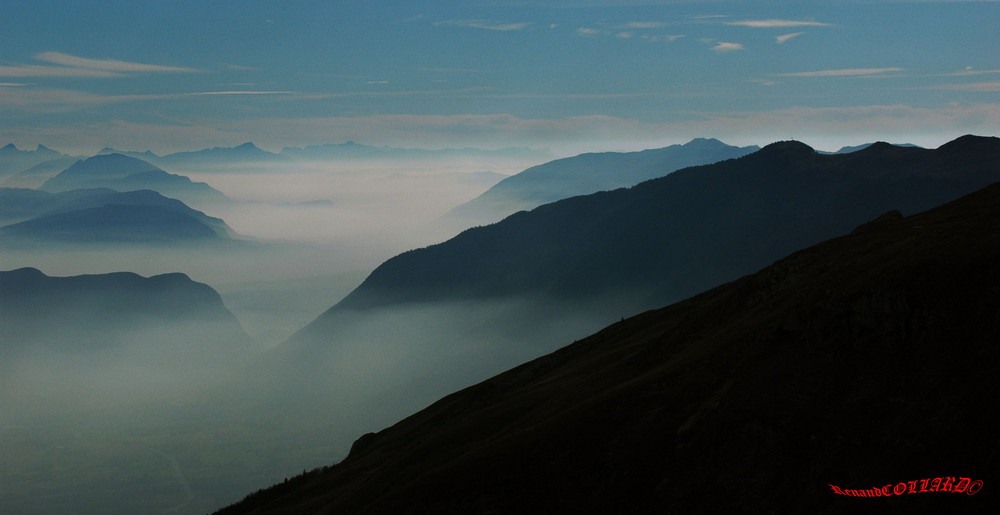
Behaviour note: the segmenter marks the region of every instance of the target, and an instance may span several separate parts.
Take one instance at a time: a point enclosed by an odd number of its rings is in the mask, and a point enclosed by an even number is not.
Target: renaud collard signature
[[[865,489],[847,489],[831,484],[827,484],[835,494],[854,497],[883,497],[945,492],[950,493],[964,493],[968,495],[974,495],[980,491],[983,485],[982,480],[973,480],[967,477],[940,477],[936,477],[903,482]]]

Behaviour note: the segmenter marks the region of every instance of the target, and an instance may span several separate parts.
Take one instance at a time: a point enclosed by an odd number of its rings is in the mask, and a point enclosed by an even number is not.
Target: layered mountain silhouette
[[[792,254],[759,271],[681,302],[621,321],[589,337],[447,397],[388,428],[359,438],[344,460],[258,492],[221,513],[993,513],[997,495],[987,490],[1000,469],[996,436],[1000,327],[1000,186],[993,185],[940,207],[908,217],[889,212],[845,235]],[[932,153],[879,145],[866,154],[843,157],[868,174],[901,180],[918,167],[922,180],[978,174],[976,163],[996,163],[994,140],[965,137]],[[763,159],[788,185],[828,175],[825,185],[847,180],[851,168],[820,158],[800,144],[782,144],[725,167],[744,175],[760,175],[752,165]],[[841,495],[836,490],[870,491],[902,483],[910,493],[866,498]],[[982,481],[978,493],[933,491],[958,486],[963,477]],[[827,164],[819,169],[802,169],[802,161]],[[930,164],[951,161],[947,172]]]
[[[188,166],[216,165],[237,162],[280,162],[288,159],[284,156],[263,150],[251,142],[249,142],[233,147],[216,147],[195,151],[174,153],[161,156],[157,162],[165,167],[182,168]]]
[[[38,145],[36,149],[32,151],[18,149],[14,144],[8,144],[0,149],[0,178],[4,178],[31,168],[47,161],[68,157],[54,150],[48,148],[42,145]]]
[[[238,236],[220,219],[208,216],[189,207],[179,200],[168,198],[152,190],[119,192],[108,189],[86,189],[55,193],[24,189],[0,188],[0,222],[8,224],[0,227],[0,241],[7,243],[42,242],[94,243],[155,243],[220,241]]]
[[[51,192],[62,192],[77,189],[106,188],[118,191],[153,190],[172,198],[176,198],[192,205],[203,206],[229,201],[225,195],[205,183],[191,181],[188,177],[169,173],[152,164],[137,158],[118,154],[101,154],[78,162],[43,183],[40,189]]]
[[[284,147],[279,155],[301,160],[332,160],[355,159],[417,159],[494,156],[492,157],[544,158],[550,156],[549,151],[542,151],[525,148],[507,148],[496,150],[485,150],[473,148],[455,148],[431,150],[427,149],[364,145],[351,141],[339,144],[331,144],[313,145],[302,147]]]
[[[478,224],[492,223],[518,211],[531,209],[541,205],[570,197],[632,186],[646,180],[664,176],[678,169],[740,157],[758,150],[758,146],[740,147],[731,146],[714,139],[697,138],[686,144],[638,152],[620,153],[612,152],[583,154],[553,161],[527,169],[500,182],[475,199],[452,210],[446,218]]]
[[[742,158],[686,169],[625,189],[570,198],[516,214],[490,226],[469,229],[447,242],[401,254],[380,265],[355,291],[303,332],[322,338],[325,317],[335,311],[371,309],[391,305],[503,297],[532,294],[567,300],[594,299],[626,293],[643,309],[678,300],[753,271],[794,250],[840,234],[881,213],[895,208],[906,215],[932,207],[1000,180],[1000,138],[965,136],[933,150],[900,147],[879,143],[852,154],[824,155],[799,142],[778,142]]]
[[[2,183],[2,187],[19,188],[28,188],[35,189],[39,188],[49,179],[55,176],[78,161],[76,157],[65,156],[63,157],[57,157],[40,163],[25,170],[13,174],[7,177]]]
[[[184,274],[176,273],[145,277],[126,272],[51,278],[33,267],[0,272],[0,340],[4,356],[27,352],[43,355],[53,351],[83,355],[115,348],[129,339],[196,351],[199,356],[246,357],[252,348],[249,338],[223,303],[218,293],[206,284],[194,282]],[[161,348],[162,355],[172,355],[172,349]]]

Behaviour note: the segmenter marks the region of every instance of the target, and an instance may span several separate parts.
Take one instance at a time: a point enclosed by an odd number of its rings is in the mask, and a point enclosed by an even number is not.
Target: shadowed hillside
[[[250,350],[248,338],[233,315],[226,309],[218,293],[207,285],[193,281],[182,273],[167,274],[146,278],[128,272],[64,277],[49,277],[37,269],[25,268],[0,273],[0,341],[4,342],[4,351],[44,349],[85,353],[96,348],[106,348],[117,344],[122,334],[150,324],[164,330],[190,323],[208,323],[220,332],[201,343],[206,347],[220,344],[244,351]]]
[[[760,147],[738,147],[727,145],[717,140],[699,138],[682,145],[674,145],[664,148],[625,153],[610,152],[585,154],[553,161],[532,167],[502,181],[475,199],[454,209],[447,215],[448,219],[479,224],[492,223],[518,211],[531,209],[544,204],[570,197],[632,186],[646,180],[664,176],[681,168],[712,163],[742,156],[755,151]]]
[[[850,155],[820,155],[802,143],[782,141],[743,158],[683,170],[630,188],[568,199],[511,216],[496,224],[467,231],[442,244],[404,253],[384,262],[357,289],[257,362],[250,383],[263,410],[330,403],[358,412],[357,420],[377,427],[388,424],[446,394],[544,354],[628,316],[675,302],[760,269],[794,251],[844,233],[892,209],[909,214],[945,203],[1000,179],[1000,139],[968,136],[931,151],[877,144]]]
[[[795,253],[758,272],[673,305],[619,322],[592,336],[447,397],[387,429],[359,438],[343,463],[305,474],[257,493],[222,513],[992,513],[1000,447],[996,440],[1000,363],[1000,186],[994,185],[941,207],[908,217],[888,213],[846,235]],[[831,488],[868,489],[945,476],[983,481],[979,493],[930,492],[871,498],[840,496]],[[883,146],[873,151],[896,154],[903,151]]]
[[[0,228],[0,235],[7,244],[50,242],[95,243],[154,243],[208,241],[227,239],[237,235],[221,220],[192,209],[179,200],[168,198],[154,191],[142,190],[121,193],[107,189],[85,189],[56,193],[14,188],[0,188],[0,222],[9,222]]]
[[[172,198],[177,198],[189,204],[205,206],[230,200],[223,194],[205,183],[191,181],[188,177],[169,173],[141,159],[120,154],[100,154],[87,159],[79,161],[43,183],[40,189],[51,192],[63,192],[77,189],[106,188],[123,192],[142,190],[153,190]]]
[[[566,299],[594,298],[627,291],[645,308],[677,300],[758,269],[789,252],[845,232],[883,212],[896,208],[906,215],[949,201],[1000,179],[1000,139],[966,136],[934,150],[898,147],[880,143],[848,155],[821,155],[800,142],[778,142],[746,157],[705,166],[689,168],[630,188],[567,199],[514,215],[494,225],[468,230],[444,243],[400,254],[378,267],[361,286],[331,310],[366,309],[396,304],[540,294]],[[311,328],[306,333],[322,333],[323,317]]]

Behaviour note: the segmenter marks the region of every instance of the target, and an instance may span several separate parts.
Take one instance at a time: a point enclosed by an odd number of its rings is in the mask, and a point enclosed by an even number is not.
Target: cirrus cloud
[[[795,32],[797,33],[792,33],[778,36],[777,35],[775,39],[777,44],[783,44],[789,40],[805,34],[805,32]]]
[[[742,44],[738,43],[729,42],[725,42],[719,41],[716,45],[712,47],[712,50],[718,53],[724,53],[744,50],[745,48]]]
[[[894,67],[889,67],[885,68],[864,68],[842,69],[837,69],[777,74],[778,76],[791,77],[834,77],[857,76],[866,76],[879,75],[896,72],[901,72],[905,70],[904,68]]]
[[[747,20],[728,22],[725,24],[733,26],[741,26],[755,28],[785,28],[811,26],[830,26],[831,24],[812,21],[786,20],[777,19],[766,19],[762,20]]]
[[[529,28],[532,24],[528,22],[504,23],[496,22],[488,20],[450,20],[434,23],[435,26],[453,26],[469,28],[475,28],[494,31],[515,31]]]
[[[6,66],[0,66],[0,77],[48,77],[71,78],[107,78],[124,77],[130,74],[145,73],[190,73],[200,71],[192,68],[156,65],[150,64],[109,59],[93,59],[80,57],[60,52],[50,51],[33,55],[34,59],[48,64],[33,64]]]

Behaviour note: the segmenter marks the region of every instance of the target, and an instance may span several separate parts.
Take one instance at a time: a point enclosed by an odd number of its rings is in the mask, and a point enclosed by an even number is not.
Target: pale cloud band
[[[743,50],[745,49],[743,45],[739,43],[727,42],[721,42],[721,41],[711,48],[712,50],[719,53],[723,53]]]
[[[776,44],[783,44],[789,40],[805,34],[805,32],[795,32],[797,33],[783,34],[785,35],[776,36]]]
[[[526,22],[506,23],[502,23],[486,20],[451,20],[433,23],[436,26],[453,26],[469,28],[475,28],[494,31],[512,31],[523,30],[528,28],[533,24]]]
[[[107,146],[123,148],[146,148],[152,140],[162,146],[153,150],[162,153],[204,148],[206,140],[226,145],[253,141],[264,148],[340,142],[350,140],[376,145],[425,148],[476,147],[487,141],[496,147],[512,146],[547,147],[560,156],[595,150],[636,150],[686,142],[695,137],[716,137],[731,144],[764,144],[784,139],[797,139],[818,148],[834,150],[840,146],[882,140],[936,146],[965,133],[992,134],[1000,120],[1000,104],[985,103],[926,108],[896,105],[817,108],[797,107],[767,111],[722,112],[663,123],[648,122],[612,116],[590,116],[528,119],[505,114],[481,115],[380,115],[360,117],[288,118],[249,119],[236,121],[192,120],[174,125],[150,125],[117,121],[104,124],[86,124],[86,130],[71,126],[45,127],[26,133],[0,126],[0,140],[21,142],[25,145],[39,143],[64,151],[85,147],[81,151],[91,151]]]
[[[894,67],[886,68],[862,68],[825,70],[779,74],[776,76],[791,77],[835,77],[858,76],[866,76],[879,75],[904,71],[904,68]]]
[[[0,66],[0,77],[51,77],[74,78],[106,78],[121,77],[135,73],[188,73],[200,71],[192,68],[165,66],[123,61],[109,59],[105,60],[85,58],[59,52],[49,51],[32,56],[37,60],[49,64],[45,65],[32,64],[28,65]]]
[[[747,20],[728,22],[725,24],[733,26],[741,26],[755,28],[781,28],[804,27],[829,26],[831,24],[812,21],[784,20],[780,19],[767,19],[763,20]]]
[[[197,70],[190,68],[155,65],[108,59],[104,60],[84,58],[58,52],[45,52],[33,56],[37,60],[66,67],[124,73],[184,73],[197,72]]]

